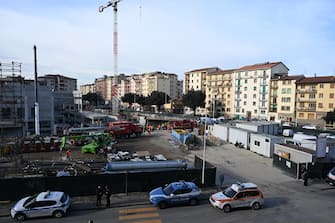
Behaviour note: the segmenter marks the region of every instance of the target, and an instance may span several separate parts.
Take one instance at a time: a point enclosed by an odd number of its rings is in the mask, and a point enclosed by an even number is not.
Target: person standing
[[[111,192],[110,188],[106,185],[105,184],[104,191],[106,198],[106,207],[109,208],[110,206],[110,202]]]
[[[101,199],[103,195],[103,189],[100,185],[97,187],[96,194],[96,198],[97,198],[96,202],[96,206],[99,207],[101,206]]]
[[[302,172],[302,177],[304,184],[304,186],[308,186],[308,176],[309,178],[308,173],[308,171],[305,167]]]
[[[66,159],[69,161],[73,160],[72,159],[72,153],[70,149],[69,148],[66,152]]]

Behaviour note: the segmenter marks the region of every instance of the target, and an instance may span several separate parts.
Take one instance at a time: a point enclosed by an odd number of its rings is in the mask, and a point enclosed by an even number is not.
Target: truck
[[[113,137],[118,138],[128,138],[134,135],[137,137],[141,136],[141,135],[143,132],[143,127],[138,123],[133,123],[129,121],[117,121],[113,122],[110,122],[109,125],[109,132]]]
[[[174,129],[192,129],[196,127],[196,122],[192,120],[188,120],[184,119],[186,120],[173,120],[169,121],[168,126],[168,128],[169,130]]]

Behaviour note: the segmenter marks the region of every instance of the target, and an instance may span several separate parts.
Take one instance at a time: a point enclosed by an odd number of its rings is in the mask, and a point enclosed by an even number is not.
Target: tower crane
[[[112,103],[113,113],[118,113],[119,109],[119,100],[117,90],[117,85],[118,65],[118,33],[117,24],[118,26],[117,18],[118,4],[123,0],[113,0],[108,2],[105,6],[100,6],[99,8],[99,12],[101,13],[107,8],[111,6],[113,7],[114,15],[114,30],[113,34],[114,38],[113,46],[114,62],[114,76],[112,85]]]

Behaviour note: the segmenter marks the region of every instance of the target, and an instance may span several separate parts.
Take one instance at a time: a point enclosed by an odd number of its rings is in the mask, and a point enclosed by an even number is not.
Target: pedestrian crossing
[[[119,221],[125,223],[162,223],[158,212],[156,207],[143,207],[141,208],[137,208],[123,209],[119,210]]]

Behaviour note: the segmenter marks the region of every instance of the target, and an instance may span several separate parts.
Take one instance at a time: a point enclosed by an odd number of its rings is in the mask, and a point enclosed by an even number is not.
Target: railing
[[[297,111],[316,111],[316,107],[299,107],[298,106]]]

